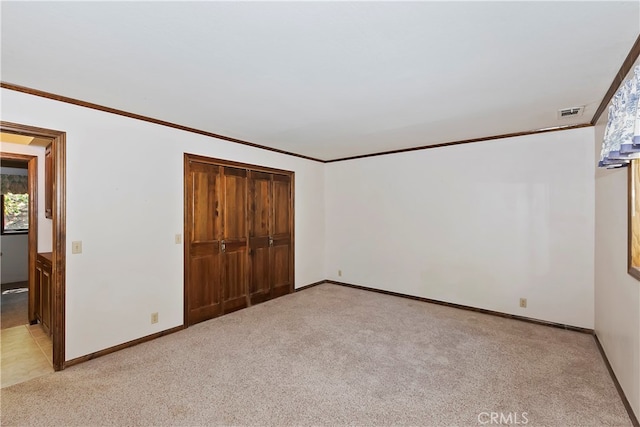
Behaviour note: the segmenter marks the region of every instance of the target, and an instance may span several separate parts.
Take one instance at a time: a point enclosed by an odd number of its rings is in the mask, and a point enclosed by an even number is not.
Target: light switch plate
[[[72,254],[81,254],[82,252],[82,241],[73,241],[72,244]]]
[[[180,235],[179,233],[175,235],[175,244],[181,244],[182,242],[182,238],[181,233]]]

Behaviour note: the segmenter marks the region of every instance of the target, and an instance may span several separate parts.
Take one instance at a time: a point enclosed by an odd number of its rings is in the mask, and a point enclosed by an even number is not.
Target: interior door
[[[220,272],[221,260],[221,209],[219,197],[221,182],[220,167],[213,165],[189,160],[187,164],[187,177],[185,184],[186,203],[185,216],[187,227],[190,232],[187,236],[186,258],[188,263],[185,273],[186,296],[185,301],[186,324],[191,325],[218,316],[222,313],[221,276]]]
[[[292,218],[291,206],[292,194],[291,176],[274,174],[272,182],[272,227],[270,263],[271,269],[271,289],[270,296],[273,298],[290,293],[293,289]]]
[[[225,166],[222,170],[223,226],[222,253],[222,314],[231,312],[247,306],[247,228],[247,170]]]
[[[249,289],[250,300],[251,304],[257,304],[270,298],[271,286],[270,249],[271,224],[272,220],[271,187],[272,175],[267,173],[251,171],[249,183],[249,251],[250,256]]]

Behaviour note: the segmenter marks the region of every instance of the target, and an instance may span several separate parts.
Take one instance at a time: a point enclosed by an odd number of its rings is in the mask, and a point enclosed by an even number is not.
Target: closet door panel
[[[270,294],[270,252],[268,246],[251,249],[251,269],[250,273],[251,275],[250,288],[251,304],[256,304],[264,301],[269,298]]]
[[[228,313],[243,308],[247,306],[247,273],[246,248],[243,244],[243,247],[228,251],[224,255],[224,264],[222,282],[223,280],[223,314]]]
[[[224,223],[223,227],[225,240],[246,241],[247,199],[247,170],[225,167],[224,172],[224,213],[223,217]]]
[[[185,279],[187,288],[186,311],[186,320],[189,325],[217,316],[221,313],[220,250],[220,239],[221,231],[219,194],[220,190],[220,167],[203,163],[189,162],[186,186],[187,205],[186,216],[189,233],[187,234],[188,256],[188,267]]]
[[[291,292],[293,288],[292,239],[291,202],[291,180],[290,176],[274,174],[273,179],[272,201],[273,205],[273,240],[271,260],[271,297],[274,298]]]
[[[249,217],[250,262],[249,271],[249,288],[251,304],[257,304],[270,298],[271,284],[270,274],[271,275],[269,238],[271,231],[272,210],[271,199],[271,174],[252,171],[250,177],[249,204],[250,208]]]
[[[290,260],[290,245],[288,243],[281,245],[275,245],[271,249],[272,253],[271,270],[271,278],[272,286],[271,297],[274,298],[289,293],[292,285],[291,281]]]
[[[247,306],[247,178],[247,170],[238,168],[223,167],[223,196],[224,200],[223,217],[223,239],[224,245],[222,277],[223,301],[223,313],[227,313]]]
[[[192,163],[190,172],[191,182],[190,190],[191,208],[190,210],[191,236],[190,242],[210,242],[217,241],[220,235],[219,210],[219,202],[217,196],[219,192],[219,167],[210,165],[197,163]]]
[[[194,324],[217,316],[221,314],[221,305],[220,266],[218,248],[208,245],[201,245],[192,251],[197,253],[191,257],[189,265],[190,276],[189,303],[189,324]]]
[[[271,174],[256,172],[251,172],[250,187],[250,216],[249,220],[250,228],[250,237],[268,237],[271,232]]]
[[[275,236],[284,235],[290,235],[291,232],[290,227],[290,200],[291,182],[289,176],[278,175],[274,175],[273,182],[273,194],[272,198],[273,208],[273,230],[272,234]]]

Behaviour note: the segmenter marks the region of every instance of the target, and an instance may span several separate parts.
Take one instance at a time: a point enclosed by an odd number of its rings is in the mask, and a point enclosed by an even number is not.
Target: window
[[[29,228],[29,199],[28,194],[24,193],[17,194],[9,193],[1,195],[2,223],[1,234],[16,234],[27,233]]]
[[[28,178],[26,168],[11,165],[8,168],[3,162],[0,177],[1,217],[1,226],[0,230],[1,234],[16,234],[27,233],[29,228],[29,211]]]
[[[640,160],[632,160],[629,167],[629,183],[628,188],[629,192],[628,221],[629,234],[628,238],[629,242],[629,255],[628,253],[629,274],[640,280]]]

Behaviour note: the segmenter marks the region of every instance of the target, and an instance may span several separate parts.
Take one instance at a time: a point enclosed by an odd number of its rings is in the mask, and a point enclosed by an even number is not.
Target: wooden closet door
[[[186,322],[190,325],[218,316],[222,313],[221,277],[220,272],[221,259],[220,252],[221,221],[220,202],[218,195],[220,194],[220,167],[213,165],[189,161],[187,165],[187,179],[185,183],[186,200],[185,219],[189,231],[186,252],[188,265],[186,269],[185,283],[187,287],[186,310]]]
[[[262,302],[270,298],[271,288],[270,247],[271,226],[272,220],[271,185],[272,175],[267,173],[251,171],[249,183],[249,270],[249,293],[251,305]]]
[[[272,184],[272,244],[270,257],[271,277],[271,289],[270,296],[273,298],[290,293],[293,289],[293,277],[292,218],[291,205],[292,193],[291,176],[274,174]]]
[[[251,166],[193,155],[185,154],[185,325],[190,325],[289,293],[293,290],[293,209],[292,200],[293,176],[286,172],[257,167],[255,171]]]
[[[224,167],[222,176],[223,218],[222,291],[223,314],[237,310],[247,306],[247,202],[247,170],[229,167]]]

